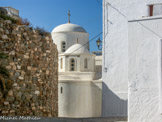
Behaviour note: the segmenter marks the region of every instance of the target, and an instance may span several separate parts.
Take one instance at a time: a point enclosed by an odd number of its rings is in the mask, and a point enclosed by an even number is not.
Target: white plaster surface
[[[51,33],[53,41],[57,46],[59,54],[60,53],[65,53],[61,50],[62,48],[62,42],[66,42],[65,48],[66,50],[73,45],[77,43],[82,45],[86,45],[84,47],[89,50],[89,34],[80,26],[75,24],[67,23],[68,24],[64,24],[60,25],[53,29],[52,33]]]
[[[77,54],[66,53],[66,52],[63,54],[59,54],[59,72],[66,72],[64,71],[69,72],[70,70],[70,60],[73,58],[75,61],[75,67],[76,67],[75,69],[77,70],[74,70],[80,73],[83,72],[83,73],[86,72],[94,72],[95,70],[95,55],[88,53],[87,51],[82,53],[78,53],[79,52],[81,51],[77,51],[77,53]],[[84,66],[84,62],[85,64],[84,60],[87,59],[87,65],[88,65],[86,69]],[[63,65],[61,69],[61,66],[61,59],[62,57]]]
[[[54,28],[52,32],[81,32],[86,33],[85,29],[78,25],[70,23],[65,23],[67,24],[63,24],[58,26]]]
[[[101,108],[102,90],[102,82],[82,82],[82,80],[79,82],[60,82],[59,85],[59,106],[59,117],[68,117],[77,118],[94,117],[100,117],[101,115]],[[61,86],[63,91],[61,94]]]
[[[161,38],[162,26],[162,16],[160,17],[155,17],[147,18],[137,21],[130,21],[129,24],[129,43],[128,41],[129,49],[128,47],[129,55],[129,66],[128,64],[129,70],[129,97],[128,114],[129,112],[128,121],[131,122],[162,122],[162,117],[160,109],[160,104],[162,104],[160,98],[161,91],[160,87],[161,81],[161,71],[159,70],[161,66],[160,49],[161,43],[160,43]],[[145,27],[149,28],[150,30],[146,29]],[[153,32],[149,31],[152,30]]]
[[[149,14],[148,8],[147,4],[162,2],[161,0],[108,0],[103,0],[103,73],[102,75],[103,83],[102,116],[106,117],[109,116],[127,116],[128,114],[127,110],[128,90],[128,20],[131,19],[138,18],[142,18],[142,16],[148,16]],[[137,121],[135,122],[139,122],[141,121]]]
[[[96,72],[59,72],[59,80],[73,80],[78,81],[76,80],[90,81],[94,79],[95,73]]]
[[[102,55],[98,56],[95,56],[95,70],[96,74],[95,75],[95,79],[102,79]]]
[[[78,44],[75,44],[70,47],[66,50],[65,54],[71,54],[71,55],[75,54],[88,53],[89,53],[88,49],[84,46],[83,45],[76,43]]]

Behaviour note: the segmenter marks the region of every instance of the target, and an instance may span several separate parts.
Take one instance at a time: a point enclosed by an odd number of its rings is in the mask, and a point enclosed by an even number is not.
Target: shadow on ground
[[[102,116],[105,117],[120,116],[127,117],[127,102],[128,104],[127,100],[120,99],[117,95],[110,90],[107,85],[103,82],[102,87]]]

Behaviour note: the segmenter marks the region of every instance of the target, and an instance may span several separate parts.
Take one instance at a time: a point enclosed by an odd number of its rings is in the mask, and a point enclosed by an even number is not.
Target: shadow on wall
[[[114,93],[109,89],[107,85],[103,82],[102,87],[103,92],[102,93],[102,115],[103,117],[116,116],[122,116],[126,117],[127,115],[127,105],[128,101],[126,100],[121,99]]]
[[[97,80],[102,78],[102,65],[97,65],[95,68],[95,73],[96,71],[95,78],[93,79]]]
[[[95,83],[91,82],[91,92],[92,106],[92,117],[100,117],[102,113],[102,82],[98,83]]]

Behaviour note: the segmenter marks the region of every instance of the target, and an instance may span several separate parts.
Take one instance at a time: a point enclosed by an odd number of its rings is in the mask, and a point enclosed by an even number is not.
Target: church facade
[[[102,60],[101,56],[97,56],[89,52],[89,35],[85,30],[85,29],[78,25],[70,23],[70,19],[69,18],[69,22],[65,24],[60,25],[54,28],[51,34],[54,42],[57,46],[59,55],[58,54],[59,62],[58,60],[59,66],[59,70],[58,95],[58,110],[59,108],[58,116],[61,117],[70,117],[74,118],[91,117],[97,117],[101,116],[102,92],[101,68],[102,64]],[[98,67],[100,67],[100,70],[98,70]]]

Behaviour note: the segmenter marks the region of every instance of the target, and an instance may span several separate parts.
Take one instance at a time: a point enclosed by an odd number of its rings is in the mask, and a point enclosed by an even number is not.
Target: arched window
[[[65,52],[66,48],[66,42],[63,41],[61,45],[62,52]]]
[[[88,67],[88,59],[86,57],[84,60],[84,68],[87,69]]]
[[[63,66],[63,59],[61,57],[60,62],[60,67],[62,70]]]
[[[70,71],[75,71],[75,61],[73,57],[71,60],[70,58]]]

